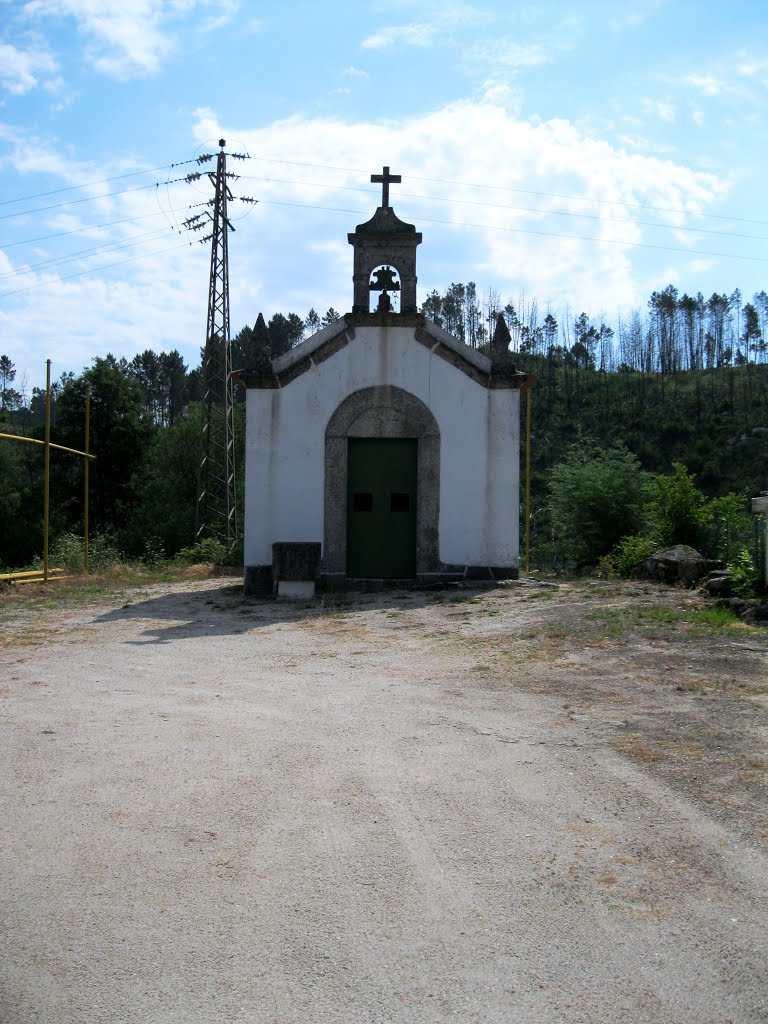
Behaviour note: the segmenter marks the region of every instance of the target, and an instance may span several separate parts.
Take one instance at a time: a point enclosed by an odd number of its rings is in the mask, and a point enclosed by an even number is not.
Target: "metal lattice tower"
[[[231,550],[236,544],[237,532],[234,429],[234,392],[231,369],[228,257],[228,232],[231,228],[227,213],[227,202],[233,198],[227,183],[225,142],[222,138],[219,142],[221,149],[217,156],[217,170],[208,175],[216,190],[213,201],[210,270],[206,340],[203,355],[203,410],[202,449],[196,517],[196,541],[208,536],[218,538]]]

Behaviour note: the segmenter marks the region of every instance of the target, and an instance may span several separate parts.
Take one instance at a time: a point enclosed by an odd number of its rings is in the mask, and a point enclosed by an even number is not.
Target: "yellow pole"
[[[90,402],[90,392],[87,387],[85,401],[85,445],[84,449],[86,457],[84,460],[84,548],[83,569],[85,574],[89,572],[88,555],[89,531],[89,467],[90,461],[89,456]]]
[[[50,380],[51,362],[49,358],[46,362],[46,395],[45,418],[44,484],[43,537],[44,546],[43,555],[43,581],[47,583],[48,577],[49,535],[49,486],[50,452],[51,404],[51,395]]]
[[[41,446],[45,446],[45,441],[20,435],[3,433],[0,433],[0,439],[14,440],[19,442],[36,444]],[[50,449],[63,451],[80,456],[86,457],[90,460],[96,460],[96,456],[74,449],[50,442]]]
[[[529,571],[530,545],[530,500],[531,478],[531,388],[530,386],[526,393],[527,404],[526,419],[526,476],[525,499],[525,574],[528,575]]]

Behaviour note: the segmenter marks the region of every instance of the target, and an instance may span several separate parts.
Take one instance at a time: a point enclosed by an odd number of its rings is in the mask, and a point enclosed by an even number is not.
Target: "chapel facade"
[[[520,394],[532,381],[514,367],[509,349],[510,336],[502,317],[498,319],[490,358],[460,341],[417,311],[416,251],[423,235],[397,217],[389,202],[389,185],[402,180],[387,168],[370,179],[382,185],[382,201],[372,217],[347,236],[353,248],[353,310],[275,360],[263,349],[255,366],[236,374],[247,390],[244,548],[246,593],[277,594],[297,580],[343,585],[356,580],[404,580],[426,583],[465,579],[516,578],[519,564],[519,442]]]

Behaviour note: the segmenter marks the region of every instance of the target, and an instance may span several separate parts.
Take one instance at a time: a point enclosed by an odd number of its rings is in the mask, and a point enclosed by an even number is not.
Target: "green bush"
[[[643,526],[643,511],[646,500],[648,475],[644,473],[636,456],[622,445],[617,444],[605,450],[592,442],[586,441],[573,446],[564,462],[554,467],[550,475],[550,509],[557,547],[564,556],[580,565],[593,565],[627,534],[640,532]]]
[[[742,597],[754,596],[758,577],[758,571],[753,562],[750,553],[746,548],[742,548],[738,554],[726,567],[728,573],[730,577],[733,590]]]
[[[60,534],[54,538],[49,547],[49,565],[66,569],[70,573],[79,573],[83,571],[84,551],[83,535],[68,532]],[[121,563],[122,555],[108,535],[97,534],[89,539],[88,551],[89,571],[104,571]]]
[[[152,569],[159,569],[165,566],[168,561],[163,543],[161,539],[153,536],[147,539],[144,550],[142,560],[146,566]]]
[[[651,496],[646,509],[647,525],[645,532],[655,537],[659,546],[666,546],[674,544],[687,544],[698,549],[701,543],[702,527],[702,510],[705,504],[704,495],[696,486],[692,475],[682,463],[674,462],[672,474],[655,476],[651,488]]]
[[[754,528],[747,494],[732,493],[708,501],[700,510],[700,529],[701,551],[708,557],[716,558],[726,563],[736,561],[749,542]]]
[[[621,539],[614,547],[611,552],[600,560],[599,567],[600,575],[628,578],[654,553],[658,546],[656,538],[648,534],[635,534]]]
[[[193,565],[206,563],[223,564],[227,563],[229,556],[226,546],[217,539],[211,537],[207,537],[193,546],[180,550],[175,557],[175,563],[180,566],[185,567]]]

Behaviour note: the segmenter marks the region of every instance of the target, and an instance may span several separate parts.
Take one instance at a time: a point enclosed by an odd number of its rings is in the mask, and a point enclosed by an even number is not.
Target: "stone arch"
[[[386,288],[391,305],[391,312],[398,312],[400,305],[400,296],[402,288],[400,272],[394,264],[385,261],[377,264],[372,268],[369,274],[369,290],[370,298],[369,311],[376,312],[378,300],[383,295],[383,290],[378,290],[381,288],[382,272],[385,280],[391,277],[393,286]],[[378,282],[378,289],[371,290],[371,286]]]
[[[439,553],[440,431],[434,416],[425,403],[411,393],[394,386],[374,386],[354,392],[341,402],[329,420],[325,435],[324,540],[323,569],[325,576],[337,579],[346,576],[347,472],[348,438],[416,438],[418,442],[417,487],[416,565],[418,577],[441,572]]]

